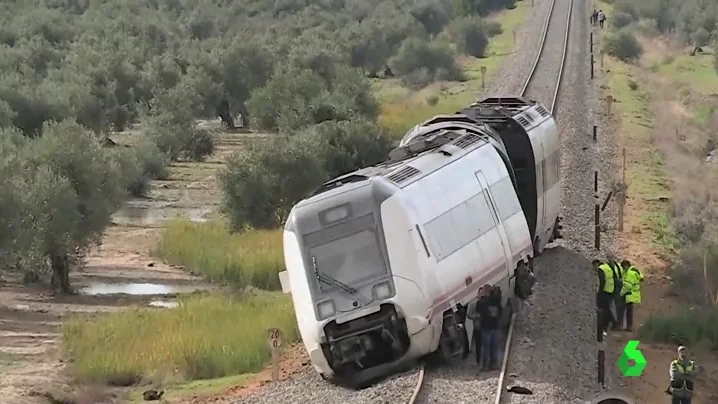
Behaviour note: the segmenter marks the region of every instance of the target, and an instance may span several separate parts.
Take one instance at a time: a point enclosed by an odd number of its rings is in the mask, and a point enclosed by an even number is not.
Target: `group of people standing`
[[[619,263],[613,255],[609,254],[606,263],[599,260],[593,260],[593,266],[598,278],[598,288],[596,300],[600,330],[606,337],[609,326],[614,330],[632,331],[635,310],[634,306],[641,303],[641,286],[645,276],[627,260],[623,260]],[[698,371],[695,361],[689,359],[686,347],[680,346],[678,350],[678,358],[670,364],[670,375],[671,381],[666,393],[671,395],[671,404],[690,404],[692,400],[694,382]],[[624,316],[626,327],[624,328]],[[612,310],[615,309],[615,316]]]
[[[591,22],[592,26],[601,26],[599,27],[603,29],[606,18],[605,14],[602,10],[598,10],[594,9],[591,15]]]
[[[609,325],[614,330],[633,331],[634,306],[641,303],[641,285],[644,278],[641,272],[627,260],[623,260],[619,263],[614,256],[610,255],[606,263],[598,260],[593,260],[593,266],[597,273],[599,283],[597,297],[597,306],[601,330],[606,336]],[[615,308],[615,315],[611,307]],[[625,320],[626,327],[624,327],[624,316]]]
[[[468,305],[466,316],[473,321],[473,338],[476,356],[476,361],[482,371],[487,370],[495,370],[499,367],[500,345],[500,329],[502,313],[502,293],[500,287],[486,284],[480,288],[477,298]]]

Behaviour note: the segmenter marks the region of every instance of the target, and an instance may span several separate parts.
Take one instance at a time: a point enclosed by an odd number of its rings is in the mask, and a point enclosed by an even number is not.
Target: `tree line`
[[[132,0],[121,2],[78,0],[31,0],[24,2],[1,0],[0,5],[0,247],[0,269],[42,275],[49,273],[53,290],[70,292],[68,273],[90,247],[98,243],[110,217],[129,195],[144,195],[151,179],[167,177],[167,165],[174,160],[200,160],[214,151],[213,135],[196,127],[196,118],[215,118],[223,101],[252,129],[277,134],[269,143],[257,144],[232,157],[222,177],[224,207],[235,230],[279,225],[292,205],[325,179],[383,159],[393,144],[376,124],[379,106],[371,91],[370,80],[399,78],[403,84],[416,89],[437,80],[464,80],[454,52],[483,57],[490,37],[502,29],[480,18],[492,11],[514,7],[514,0],[414,0],[349,2],[342,0],[203,0]],[[130,147],[109,147],[108,135],[135,125],[143,132],[138,142]]]
[[[643,50],[635,36],[636,31],[646,34],[673,36],[694,47],[694,54],[696,49],[711,45],[715,45],[718,41],[718,3],[708,0],[609,0],[615,5],[613,15],[609,16],[611,25],[617,30],[607,38],[605,45],[607,53],[622,60],[627,61],[638,59],[641,55]],[[714,53],[715,66],[718,71],[718,53]]]

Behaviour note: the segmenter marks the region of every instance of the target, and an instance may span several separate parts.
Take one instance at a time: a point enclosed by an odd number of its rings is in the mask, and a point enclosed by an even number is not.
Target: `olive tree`
[[[265,143],[252,145],[246,150],[237,153],[230,158],[224,171],[218,176],[223,190],[223,210],[229,218],[232,231],[239,231],[249,228],[273,228],[283,223],[294,204],[303,198],[326,179],[327,175],[311,143],[302,137],[280,137]]]
[[[51,282],[53,290],[66,293],[70,291],[69,274],[73,254],[99,242],[112,214],[116,211],[124,197],[127,181],[122,174],[120,164],[108,149],[103,147],[101,138],[73,121],[46,124],[42,136],[32,141],[26,148],[26,164],[36,176],[28,178],[35,181],[45,174],[49,178],[45,183],[30,187],[27,198],[31,207],[39,206],[38,210],[48,216],[44,229],[43,255],[49,260],[52,273]],[[49,197],[57,201],[51,205],[46,203]]]

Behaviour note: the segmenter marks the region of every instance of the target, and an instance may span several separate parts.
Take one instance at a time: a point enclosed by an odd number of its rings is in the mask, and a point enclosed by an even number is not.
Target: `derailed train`
[[[520,298],[525,299],[531,292],[532,261],[552,239],[560,237],[560,201],[559,138],[555,120],[539,102],[518,98],[487,98],[454,114],[437,116],[410,130],[385,162],[331,179],[311,196],[295,204],[288,218],[283,237],[286,271],[279,275],[285,292],[291,292],[301,337],[316,371],[327,379],[350,385],[387,373],[395,366],[434,352],[449,362],[468,355],[472,327],[463,310],[483,284],[500,285],[508,312]]]

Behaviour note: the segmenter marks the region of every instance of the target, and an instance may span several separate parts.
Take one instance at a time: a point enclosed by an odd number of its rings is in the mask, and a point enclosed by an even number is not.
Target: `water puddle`
[[[183,293],[190,293],[196,291],[206,289],[199,285],[173,285],[145,283],[94,283],[79,290],[82,295],[104,295],[123,294],[139,296],[144,295],[161,295]]]
[[[211,208],[185,208],[163,207],[157,207],[130,205],[128,204],[116,212],[112,217],[112,222],[117,225],[154,226],[160,226],[166,221],[176,219],[186,219],[195,222],[204,222],[208,220],[211,212]]]
[[[179,306],[179,303],[176,301],[168,301],[156,300],[149,303],[149,306],[163,308],[175,308]]]

